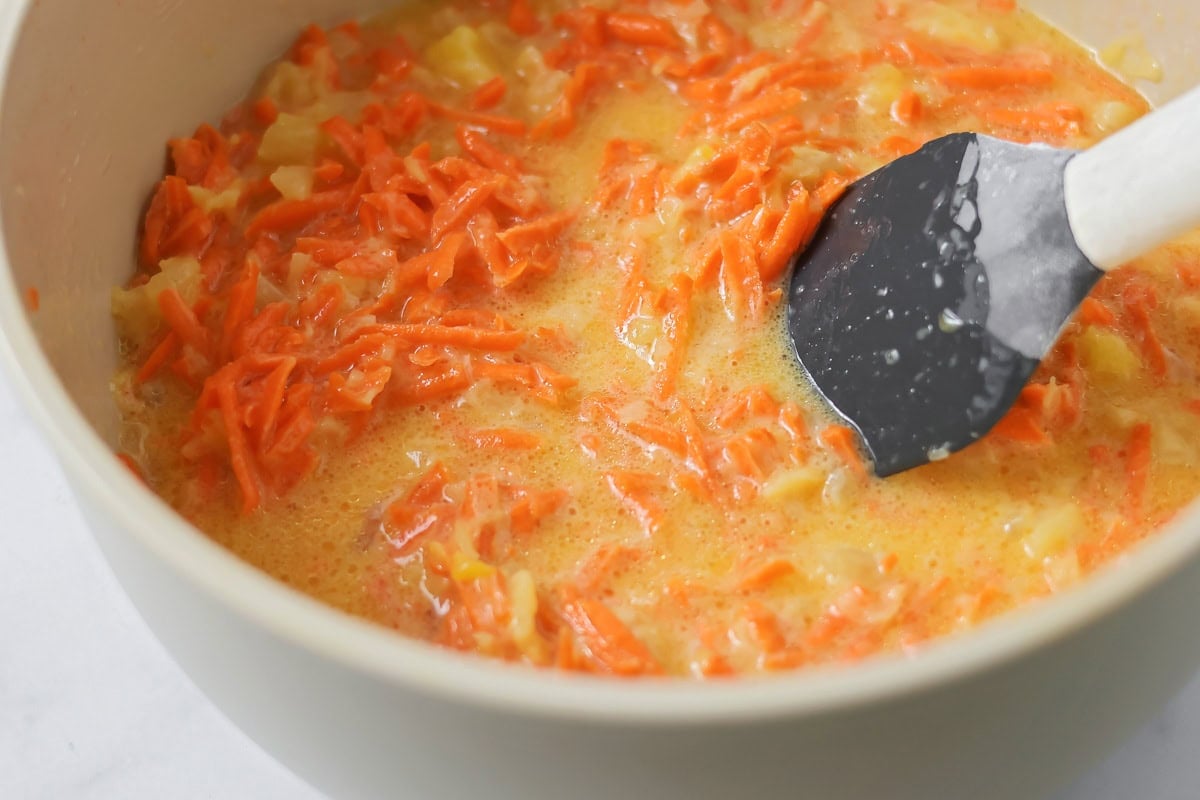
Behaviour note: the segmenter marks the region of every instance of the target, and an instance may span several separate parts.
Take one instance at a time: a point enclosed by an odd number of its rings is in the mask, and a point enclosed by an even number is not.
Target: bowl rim
[[[891,700],[984,673],[1064,639],[1141,594],[1200,555],[1200,499],[1192,503],[1153,537],[1069,590],[1026,605],[961,634],[935,639],[911,657],[893,653],[846,665],[813,667],[771,676],[712,681],[673,678],[625,680],[580,675],[516,665],[468,655],[409,638],[327,606],[287,586],[237,558],[188,523],[119,464],[110,449],[77,409],[39,344],[24,302],[8,257],[5,210],[0,203],[0,363],[38,429],[52,447],[85,511],[106,515],[118,535],[127,535],[199,592],[289,644],[394,687],[416,691],[448,701],[528,716],[608,724],[655,726],[740,723],[823,714]],[[32,0],[0,6],[0,119],[6,101],[11,62]]]

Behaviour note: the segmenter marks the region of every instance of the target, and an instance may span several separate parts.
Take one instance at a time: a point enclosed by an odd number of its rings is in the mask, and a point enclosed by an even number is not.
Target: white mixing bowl
[[[283,762],[335,798],[665,798],[754,797],[1022,800],[1043,795],[1102,755],[1158,709],[1200,665],[1200,508],[1195,507],[1149,544],[1075,590],[933,647],[913,660],[889,659],[762,680],[701,685],[676,681],[621,683],[540,672],[468,658],[400,637],[317,604],[237,560],[193,529],[119,467],[110,450],[116,423],[107,384],[116,362],[108,290],[131,273],[138,214],[162,163],[163,141],[228,108],[252,75],[309,20],[331,22],[384,4],[365,0],[3,0],[0,4],[0,221],[5,255],[0,257],[0,357],[56,451],[111,566],[147,621],[185,670],[225,713]],[[1139,28],[1166,68],[1168,80],[1146,91],[1160,101],[1200,79],[1200,65],[1188,50],[1200,25],[1200,5],[1191,0],[1042,2],[1030,4],[1092,45]],[[21,299],[31,285],[40,291],[41,310],[28,313]]]

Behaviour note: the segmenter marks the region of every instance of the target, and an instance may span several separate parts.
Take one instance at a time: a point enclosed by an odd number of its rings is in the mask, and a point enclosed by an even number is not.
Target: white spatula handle
[[[1199,86],[1068,161],[1064,175],[1067,216],[1078,246],[1093,264],[1104,270],[1110,270],[1200,224],[1200,90]]]

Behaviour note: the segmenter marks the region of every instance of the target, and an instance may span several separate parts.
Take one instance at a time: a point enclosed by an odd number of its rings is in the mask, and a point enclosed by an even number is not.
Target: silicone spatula
[[[809,246],[795,257],[788,296],[788,329],[801,365],[832,409],[858,431],[880,477],[943,458],[977,441],[1004,416],[1079,304],[1103,274],[1200,223],[1200,89],[1194,89],[1084,152],[1016,144],[975,133],[955,133],[936,140],[853,183],[830,209]]]

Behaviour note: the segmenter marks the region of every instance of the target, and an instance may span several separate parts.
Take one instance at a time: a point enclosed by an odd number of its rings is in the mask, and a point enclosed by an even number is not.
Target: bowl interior
[[[306,21],[330,22],[396,4],[387,0],[210,0],[195,2],[155,0],[45,0],[0,4],[0,53],[8,53],[0,115],[0,230],[9,260],[0,259],[0,325],[15,366],[14,374],[78,484],[92,485],[122,510],[132,534],[157,541],[164,550],[202,547],[202,536],[168,514],[103,454],[116,440],[116,417],[108,386],[117,358],[109,307],[110,290],[131,275],[139,217],[153,183],[163,172],[166,138],[191,132],[199,121],[213,120],[236,100],[265,63],[283,50]],[[1101,0],[1037,0],[1026,4],[1086,42],[1100,46],[1136,30],[1165,67],[1164,82],[1140,86],[1153,101],[1164,101],[1200,79],[1200,53],[1192,49],[1192,33],[1200,28],[1200,5],[1190,0]],[[1093,592],[1113,602],[1200,545],[1200,525],[1183,525],[1189,538],[1163,548],[1138,572]],[[1105,605],[1083,596],[1061,605],[1057,616],[1042,614],[1044,637]],[[203,581],[212,586],[237,586],[252,594],[294,594],[266,578],[243,576],[236,579]],[[222,555],[206,555],[204,564],[193,564],[192,578],[213,564],[232,575],[237,565],[221,566]],[[41,310],[30,313],[21,299],[31,286],[41,295]],[[286,609],[298,617],[319,614],[297,597]],[[1013,646],[1025,634],[1005,634],[990,652]],[[374,646],[356,629],[353,640]]]

